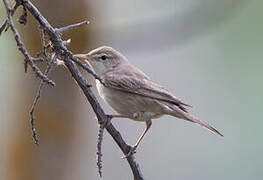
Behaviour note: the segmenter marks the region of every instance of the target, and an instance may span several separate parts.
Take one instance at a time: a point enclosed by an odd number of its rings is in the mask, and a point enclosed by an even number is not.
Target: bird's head
[[[75,54],[74,57],[78,58],[87,62],[93,69],[98,75],[102,75],[104,73],[112,70],[122,63],[127,62],[126,58],[119,52],[110,47],[106,46],[102,46],[93,50],[86,54]]]

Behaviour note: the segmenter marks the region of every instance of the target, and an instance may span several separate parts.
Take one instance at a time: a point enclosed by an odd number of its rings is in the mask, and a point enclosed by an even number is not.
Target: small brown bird
[[[120,114],[115,117],[125,117],[137,121],[146,122],[146,129],[139,138],[132,150],[134,152],[144,136],[151,126],[152,122],[151,120],[158,118],[164,115],[169,115],[195,123],[207,128],[213,132],[223,136],[222,134],[210,125],[195,118],[188,113],[186,107],[191,107],[191,106],[183,102],[174,96],[166,89],[153,81],[139,69],[129,63],[126,57],[119,52],[110,47],[103,46],[89,52],[88,54],[76,54],[74,56],[87,62],[100,77],[103,82],[104,86],[97,80],[96,82],[98,91],[100,95],[114,110]]]

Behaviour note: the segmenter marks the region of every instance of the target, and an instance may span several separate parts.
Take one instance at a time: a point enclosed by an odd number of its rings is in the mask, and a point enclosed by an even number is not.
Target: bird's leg
[[[123,115],[105,115],[107,116],[107,120],[103,125],[104,128],[108,126],[113,118],[131,118],[129,116]]]
[[[149,120],[147,121],[146,122],[146,128],[142,134],[139,138],[134,146],[136,148],[137,148],[139,144],[142,140],[145,135],[150,128],[152,124],[152,122],[153,121]]]
[[[146,128],[137,141],[133,147],[132,146],[128,154],[127,154],[122,158],[126,158],[128,157],[132,154],[136,153],[136,150],[138,146],[147,132],[150,128],[152,124],[152,122],[153,121],[150,120],[146,121]]]
[[[109,119],[110,117],[110,119],[117,118],[131,118],[129,116],[125,115],[107,115]]]

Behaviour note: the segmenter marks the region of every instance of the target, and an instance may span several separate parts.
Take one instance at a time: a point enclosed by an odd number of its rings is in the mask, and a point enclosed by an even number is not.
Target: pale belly
[[[138,121],[145,121],[161,117],[164,113],[163,108],[163,106],[155,100],[148,98],[116,90],[104,87],[99,81],[96,81],[98,91],[100,95],[118,114],[129,116],[131,120],[132,119]]]

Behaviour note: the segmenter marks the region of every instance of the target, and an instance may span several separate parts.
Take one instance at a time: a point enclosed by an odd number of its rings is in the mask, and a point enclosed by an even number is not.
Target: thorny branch
[[[99,124],[102,128],[100,128],[99,137],[99,142],[101,143],[102,139],[103,131],[103,127],[107,128],[106,129],[113,138],[120,148],[124,154],[128,154],[130,152],[131,148],[123,139],[121,135],[112,124],[110,121],[111,117],[106,114],[98,102],[96,98],[90,88],[91,87],[86,79],[82,75],[78,69],[74,62],[76,63],[88,72],[97,79],[101,81],[101,79],[86,65],[82,63],[77,59],[73,58],[73,54],[65,46],[70,42],[66,41],[63,41],[61,37],[61,33],[75,28],[83,25],[87,25],[89,23],[87,21],[73,25],[62,28],[57,29],[51,26],[47,20],[42,15],[36,7],[28,0],[16,0],[16,4],[13,9],[10,9],[7,0],[3,0],[6,10],[7,15],[7,19],[4,23],[0,28],[0,33],[8,27],[10,27],[14,35],[18,48],[25,57],[25,64],[29,64],[32,69],[41,80],[40,85],[31,110],[31,121],[33,137],[35,131],[35,142],[38,143],[36,133],[34,127],[34,119],[33,114],[35,106],[41,94],[41,91],[45,83],[49,84],[54,86],[56,84],[46,76],[50,70],[52,66],[52,59],[46,70],[43,74],[35,63],[38,60],[30,56],[21,40],[20,35],[15,27],[12,17],[14,13],[18,6],[23,5],[24,11],[23,18],[26,18],[26,11],[29,11],[34,18],[39,24],[43,32],[41,35],[42,39],[44,39],[44,33],[48,36],[52,44],[52,50],[56,57],[63,60],[66,66],[77,83],[82,90],[93,109],[98,119]],[[135,180],[140,180],[144,179],[141,171],[138,164],[135,159],[134,155],[130,155],[127,159],[132,171]],[[98,159],[98,166],[101,167],[101,161],[102,160]],[[101,144],[99,144],[98,143],[98,148],[101,148]],[[44,49],[45,45],[42,40],[43,47]],[[102,158],[99,155],[98,158]],[[101,170],[99,167],[99,173]]]

